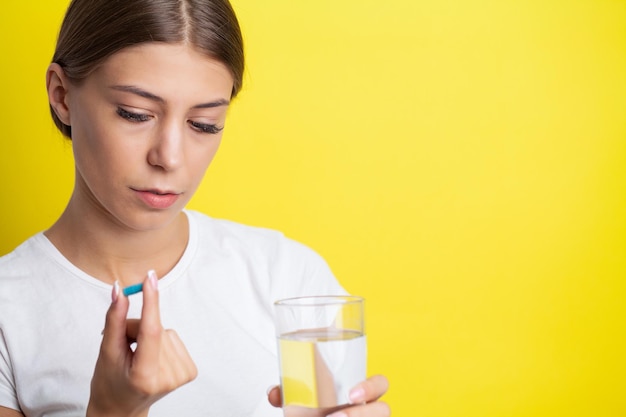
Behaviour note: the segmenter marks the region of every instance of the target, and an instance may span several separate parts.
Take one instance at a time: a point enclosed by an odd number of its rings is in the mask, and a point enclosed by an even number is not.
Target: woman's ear
[[[69,105],[69,81],[62,67],[56,63],[52,63],[48,68],[46,76],[46,86],[50,105],[61,122],[66,125],[71,126],[70,110]]]

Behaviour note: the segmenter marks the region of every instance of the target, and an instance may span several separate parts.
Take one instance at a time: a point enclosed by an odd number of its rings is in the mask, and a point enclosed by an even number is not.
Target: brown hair
[[[68,8],[60,30],[53,61],[61,66],[70,80],[80,83],[107,58],[123,48],[147,42],[159,42],[172,43],[187,42],[211,58],[220,61],[230,70],[234,80],[232,95],[234,98],[241,88],[244,68],[243,40],[236,16],[228,0],[73,0]],[[62,123],[51,108],[52,117],[56,125],[65,136],[71,139],[71,127]]]

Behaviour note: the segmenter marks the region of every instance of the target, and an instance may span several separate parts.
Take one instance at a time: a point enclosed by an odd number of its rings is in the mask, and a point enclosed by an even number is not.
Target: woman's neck
[[[71,263],[88,274],[106,283],[112,284],[116,279],[124,286],[142,282],[148,269],[154,269],[160,278],[171,270],[183,255],[189,238],[189,229],[187,216],[181,212],[174,216],[172,220],[161,227],[149,230],[132,230],[114,221],[110,217],[96,211],[81,210],[71,202],[57,221],[45,234],[52,243]]]

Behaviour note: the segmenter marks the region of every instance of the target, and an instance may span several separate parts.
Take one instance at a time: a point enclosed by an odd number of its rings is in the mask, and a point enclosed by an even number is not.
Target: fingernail
[[[349,396],[350,405],[351,404],[356,404],[363,403],[365,400],[365,391],[363,388],[359,387],[350,391]]]
[[[266,395],[269,395],[272,390],[278,386],[276,385],[272,385],[268,387],[266,391]]]
[[[119,282],[116,280],[113,285],[111,294],[112,304],[115,304],[117,301],[119,297],[119,293],[120,289]]]
[[[148,273],[149,282],[154,289],[158,290],[158,279],[155,271],[153,270],[149,270]]]
[[[348,417],[346,413],[339,411],[327,416],[328,417]]]

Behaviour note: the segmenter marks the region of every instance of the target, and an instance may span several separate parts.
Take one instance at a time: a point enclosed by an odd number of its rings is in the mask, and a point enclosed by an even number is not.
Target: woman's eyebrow
[[[114,85],[109,88],[120,91],[131,93],[150,100],[155,102],[164,103],[165,101],[164,99],[156,95],[146,91],[140,88],[135,86],[125,85]]]
[[[109,88],[120,91],[131,93],[150,100],[160,103],[165,103],[165,99],[161,97],[135,86],[127,85],[114,85]],[[223,106],[228,106],[230,103],[230,101],[225,99],[218,99],[216,100],[199,104],[192,107],[193,109],[212,108]]]
[[[211,108],[223,106],[228,106],[230,103],[230,101],[225,99],[219,99],[214,101],[203,103],[193,106],[194,109],[207,108]]]

